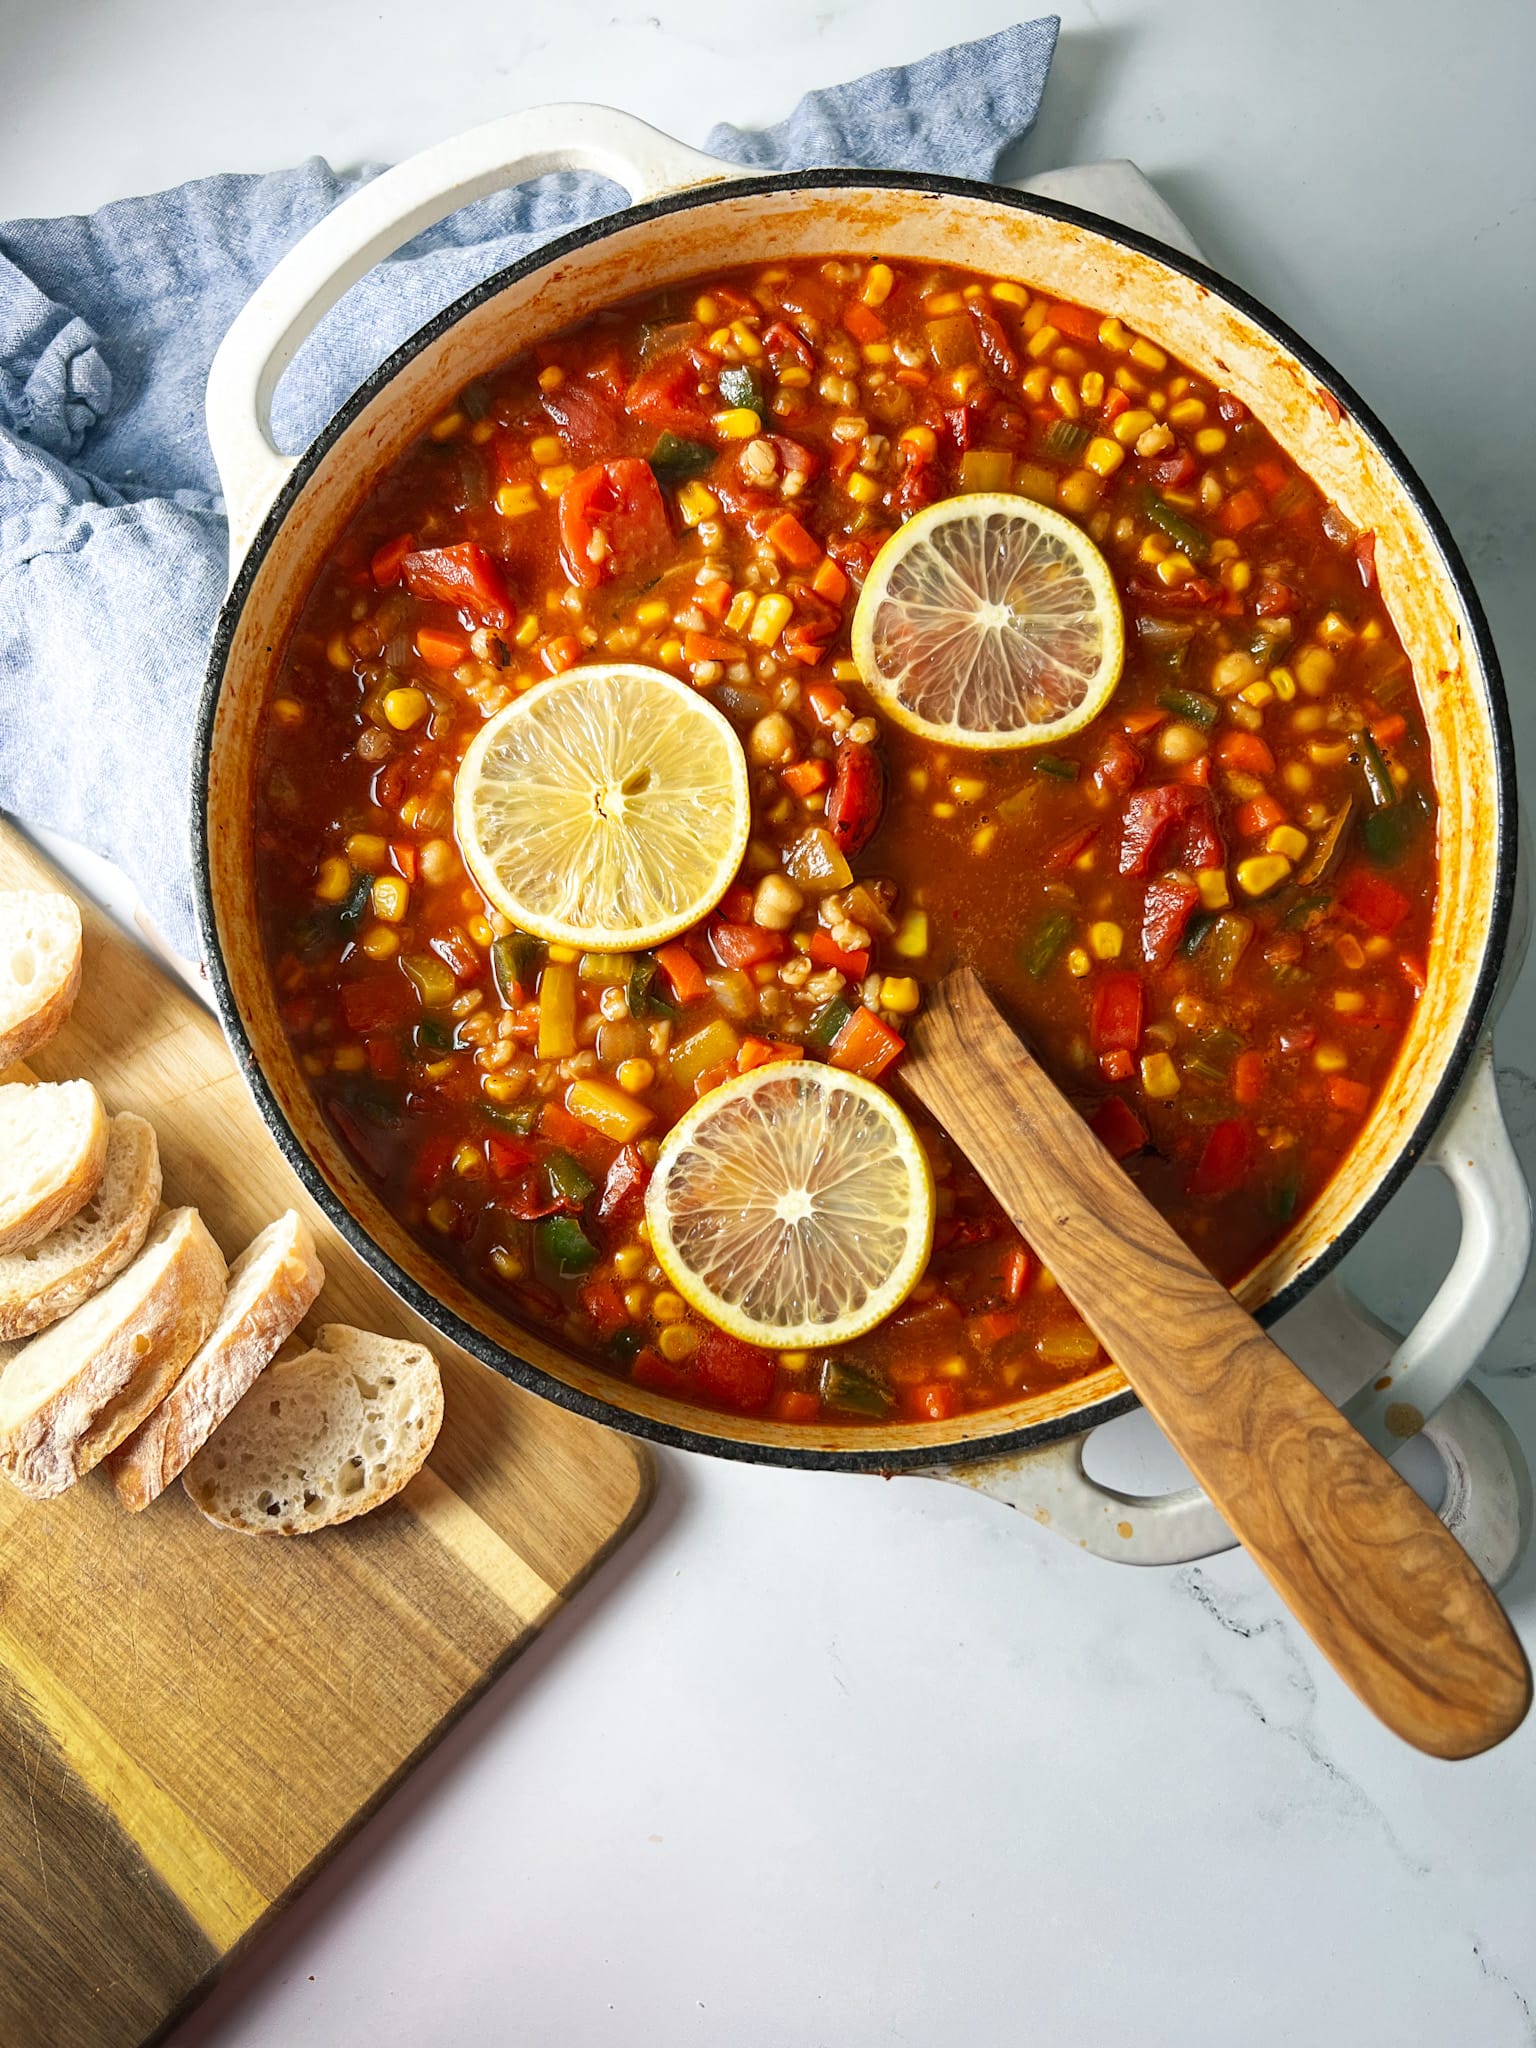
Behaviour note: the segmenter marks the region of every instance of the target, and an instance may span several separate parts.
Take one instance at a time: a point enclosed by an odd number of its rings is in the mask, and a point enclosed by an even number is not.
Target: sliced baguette
[[[82,929],[78,905],[67,895],[27,891],[0,891],[0,1072],[53,1038],[68,1017],[79,987],[82,955]]]
[[[160,1203],[161,1173],[155,1131],[144,1119],[126,1112],[110,1120],[104,1175],[96,1192],[74,1216],[32,1246],[0,1256],[0,1343],[31,1336],[73,1311],[117,1275],[141,1247]]]
[[[164,1212],[135,1261],[71,1315],[22,1346],[0,1375],[0,1472],[34,1498],[49,1498],[80,1478],[127,1437],[164,1396],[215,1323],[224,1298],[226,1268],[222,1254],[193,1208]]]
[[[112,1455],[108,1466],[121,1503],[134,1513],[149,1505],[183,1470],[246,1393],[312,1305],[325,1281],[309,1227],[291,1210],[260,1233],[231,1266],[225,1304],[213,1330],[159,1406]]]
[[[344,1522],[371,1511],[398,1493],[422,1467],[437,1437],[443,1414],[442,1384],[436,1361],[424,1347],[333,1324],[322,1326],[316,1348],[272,1364],[182,1475],[184,1489],[206,1518],[239,1533],[302,1535]]]
[[[104,1175],[108,1129],[106,1113],[90,1082],[0,1085],[0,1254],[33,1245],[79,1212],[97,1191]]]

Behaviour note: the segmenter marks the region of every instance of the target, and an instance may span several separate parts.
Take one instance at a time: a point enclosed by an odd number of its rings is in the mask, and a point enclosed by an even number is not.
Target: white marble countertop
[[[1447,1768],[1396,1746],[1341,1692],[1243,1558],[1139,1574],[1082,1557],[989,1501],[933,1484],[793,1475],[672,1457],[642,1530],[180,2030],[177,2048],[522,2042],[572,2048],[701,2041],[740,2047],[1134,2040],[1154,2048],[1536,2043],[1536,1725],[1488,1759]],[[1011,171],[1124,155],[1140,162],[1222,268],[1305,332],[1365,394],[1416,462],[1468,555],[1504,655],[1527,775],[1536,770],[1536,707],[1527,628],[1536,438],[1529,374],[1536,254],[1536,138],[1528,104],[1536,25],[1528,0],[1488,0],[1454,20],[1419,0],[1235,0],[1215,14],[1119,0],[1063,0],[1063,36],[1042,119]],[[117,0],[66,36],[49,0],[4,0],[0,215],[71,210],[215,169],[393,157],[509,108],[575,96],[618,103],[697,143],[713,119],[775,120],[802,90],[1005,24],[1003,1],[784,1],[755,18],[704,0],[567,0],[560,8],[354,0],[209,9],[191,0]],[[1421,1175],[1350,1262],[1374,1305],[1406,1321],[1444,1267],[1448,1199]],[[1499,1031],[1506,1094],[1530,1171],[1536,1150],[1536,975],[1528,970]],[[1536,1378],[1490,1384],[1536,1463]],[[1504,1595],[1529,1644],[1536,1642],[1536,1563],[1526,1560]],[[1499,1349],[1536,1364],[1536,1308],[1527,1289]]]

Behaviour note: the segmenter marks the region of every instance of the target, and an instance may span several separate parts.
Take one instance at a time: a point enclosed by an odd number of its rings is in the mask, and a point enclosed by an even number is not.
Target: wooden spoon
[[[972,972],[952,973],[930,998],[902,1070],[905,1082],[962,1147],[1025,1238],[1039,1253],[1258,1566],[1346,1683],[1379,1718],[1411,1745],[1444,1759],[1473,1756],[1500,1742],[1520,1724],[1531,1702],[1531,1676],[1522,1648],[1491,1590],[1445,1527],[1213,1277],[1092,1136],[1003,1019]]]

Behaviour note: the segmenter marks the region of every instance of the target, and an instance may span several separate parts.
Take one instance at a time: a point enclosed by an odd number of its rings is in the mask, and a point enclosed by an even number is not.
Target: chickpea
[[[776,711],[765,714],[754,723],[748,737],[748,756],[755,765],[764,766],[787,763],[794,758],[796,751],[796,738],[793,726],[784,714]]]
[[[757,886],[753,908],[753,922],[767,929],[781,931],[790,929],[804,905],[804,895],[797,886],[780,873],[766,873]]]
[[[1182,722],[1173,722],[1159,728],[1154,745],[1159,758],[1170,765],[1186,765],[1198,759],[1208,751],[1207,736],[1195,726]]]

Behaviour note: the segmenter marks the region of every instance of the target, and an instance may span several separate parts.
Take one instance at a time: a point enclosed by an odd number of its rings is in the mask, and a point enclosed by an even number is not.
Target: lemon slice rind
[[[750,832],[749,774],[740,741],[726,718],[691,687],[662,671],[635,664],[594,664],[569,671],[523,693],[487,723],[467,750],[455,781],[454,824],[468,871],[493,905],[521,929],[549,942],[620,953],[655,946],[692,927],[716,905],[740,867]]]
[[[923,1274],[931,1250],[935,1210],[933,1180],[926,1155],[906,1115],[884,1090],[862,1077],[811,1061],[771,1063],[719,1085],[695,1104],[664,1138],[645,1201],[653,1253],[675,1289],[699,1313],[740,1340],[769,1349],[838,1346],[867,1333],[902,1303]]]
[[[974,492],[946,499],[916,514],[887,541],[871,567],[855,610],[851,651],[865,685],[892,719],[934,742],[972,749],[1012,749],[1053,744],[1081,730],[1100,714],[1119,681],[1124,659],[1124,618],[1109,565],[1091,539],[1068,517],[1023,495]]]

